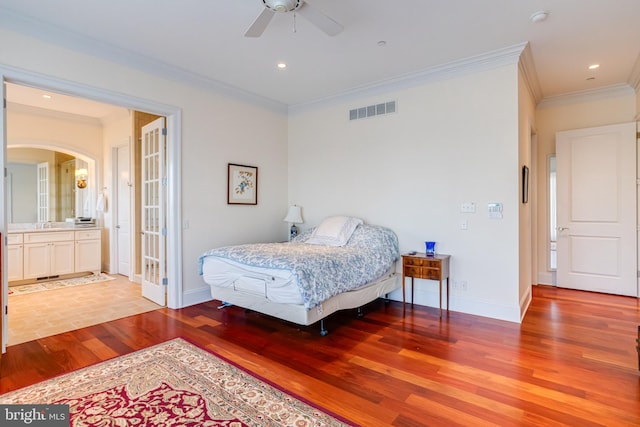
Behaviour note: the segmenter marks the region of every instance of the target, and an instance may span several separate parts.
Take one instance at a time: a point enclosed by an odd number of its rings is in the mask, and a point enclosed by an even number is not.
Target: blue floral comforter
[[[382,276],[395,262],[399,256],[398,238],[392,230],[381,226],[362,224],[357,227],[345,247],[324,246],[304,243],[311,235],[311,229],[300,235],[292,242],[280,243],[247,244],[222,247],[207,251],[199,259],[199,274],[202,275],[202,265],[204,258],[213,256],[223,258],[254,267],[291,270],[294,274],[305,306],[308,310],[333,296],[359,287]]]

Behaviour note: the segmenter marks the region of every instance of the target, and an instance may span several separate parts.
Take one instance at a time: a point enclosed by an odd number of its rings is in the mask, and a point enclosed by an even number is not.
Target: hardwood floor
[[[542,426],[561,425],[584,426],[622,426],[640,425],[640,380],[636,342],[640,313],[639,299],[536,286],[531,306],[522,325],[452,312],[440,320],[438,309],[407,305],[404,311],[401,303],[377,301],[364,308],[365,318],[356,319],[353,311],[337,313],[326,321],[330,334],[321,338],[317,324],[304,328],[235,307],[218,310],[216,301],[176,310],[162,309],[9,347],[0,361],[0,392],[5,392],[179,336],[233,360],[240,365],[321,406],[364,426],[481,426],[485,425]]]

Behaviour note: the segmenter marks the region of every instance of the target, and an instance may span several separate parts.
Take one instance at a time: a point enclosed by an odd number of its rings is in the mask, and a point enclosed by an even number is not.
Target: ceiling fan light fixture
[[[299,8],[301,4],[301,0],[263,0],[263,2],[267,8],[271,9],[276,12],[283,13],[293,11]]]

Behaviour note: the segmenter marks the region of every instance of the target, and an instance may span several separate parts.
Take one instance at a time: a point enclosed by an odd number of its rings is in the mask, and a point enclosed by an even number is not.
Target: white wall
[[[358,216],[367,222],[386,226],[394,230],[399,238],[401,251],[415,250],[424,251],[425,240],[436,240],[438,252],[451,254],[452,310],[515,321],[520,321],[519,296],[519,145],[518,122],[518,66],[514,64],[447,80],[425,84],[380,95],[289,111],[289,202],[302,206],[304,219],[303,229],[315,225],[325,216],[339,214]],[[397,113],[371,118],[349,121],[348,110],[390,100],[397,100]],[[438,307],[437,284],[416,280],[415,303]],[[491,202],[504,203],[504,219],[488,219],[487,204]],[[475,214],[460,214],[460,204],[473,201],[478,208]],[[468,230],[460,230],[460,220],[468,220]],[[468,283],[466,292],[458,288],[463,281]],[[401,301],[402,295],[397,292],[392,296]]]
[[[555,154],[555,136],[558,131],[586,128],[634,121],[636,112],[636,95],[629,89],[624,91],[617,90],[606,93],[598,93],[597,97],[586,97],[575,98],[567,97],[541,103],[536,110],[536,118],[538,142],[537,158],[538,166],[537,182],[538,192],[537,214],[538,220],[537,234],[538,246],[538,279],[540,284],[555,284],[555,276],[549,268],[549,224],[548,159],[550,155]]]
[[[286,225],[282,221],[287,209],[287,116],[285,107],[266,102],[254,101],[245,95],[234,96],[226,89],[224,94],[212,88],[198,87],[159,77],[149,73],[58,46],[0,28],[3,48],[0,52],[0,74],[3,68],[12,74],[21,76],[17,83],[31,79],[42,80],[43,76],[53,82],[73,82],[73,87],[82,86],[88,92],[100,94],[100,101],[112,100],[120,106],[158,105],[165,111],[179,111],[181,122],[180,177],[173,177],[182,184],[179,190],[182,204],[169,207],[169,216],[182,215],[184,228],[181,232],[182,242],[182,252],[181,267],[184,304],[192,304],[210,298],[207,287],[197,273],[197,259],[201,253],[212,247],[230,243],[283,240],[286,236]],[[258,206],[239,206],[226,204],[227,166],[228,162],[259,166]]]
[[[537,203],[537,195],[535,183],[536,169],[534,136],[536,123],[535,112],[535,101],[521,69],[518,76],[518,117],[519,139],[519,165],[518,170],[519,190],[519,214],[519,295],[520,317],[524,316],[532,297],[531,290],[531,285],[535,283],[534,278],[535,247],[537,243],[534,234],[536,224],[535,215],[535,207]],[[523,203],[523,194],[525,190],[523,186],[523,166],[529,167],[529,180],[527,189],[528,199],[527,203]]]

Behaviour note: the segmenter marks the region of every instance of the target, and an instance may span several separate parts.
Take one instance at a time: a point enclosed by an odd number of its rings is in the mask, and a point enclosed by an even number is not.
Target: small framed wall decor
[[[529,168],[525,165],[522,169],[522,203],[528,203],[529,183]]]
[[[228,163],[228,195],[227,204],[240,204],[257,205],[258,167],[250,166]]]

